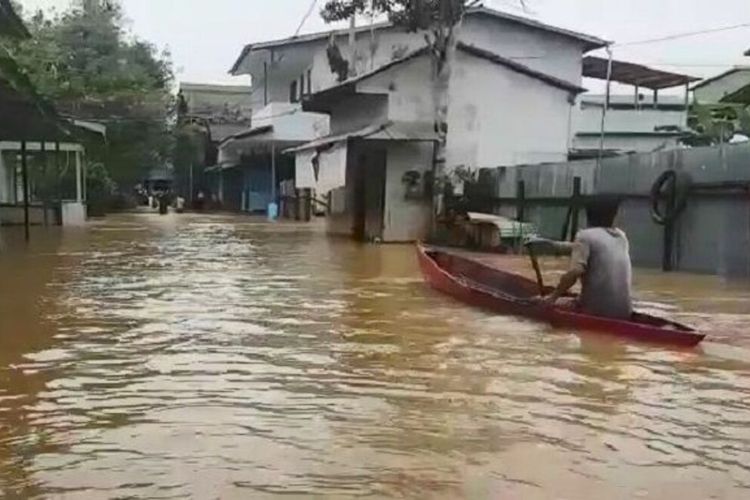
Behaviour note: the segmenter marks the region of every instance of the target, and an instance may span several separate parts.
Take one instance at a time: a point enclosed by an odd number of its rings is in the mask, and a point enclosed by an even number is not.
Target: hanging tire
[[[651,214],[653,219],[657,224],[666,225],[673,222],[679,218],[686,208],[692,181],[690,175],[685,172],[673,170],[667,170],[662,173],[653,184],[651,191]],[[675,200],[670,204],[668,201],[663,210],[660,204],[664,200]]]

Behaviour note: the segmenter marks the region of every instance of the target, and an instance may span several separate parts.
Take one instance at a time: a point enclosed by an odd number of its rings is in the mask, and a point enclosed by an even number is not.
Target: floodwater
[[[484,313],[426,289],[417,273],[412,248],[405,246],[365,246],[325,238],[318,225],[270,224],[244,217],[127,215],[108,218],[83,230],[35,229],[30,250],[23,249],[18,228],[0,230],[0,498],[167,498],[236,499],[277,497],[317,498],[628,499],[749,499],[750,493],[750,326],[750,285],[707,277],[638,275],[639,298],[648,308],[705,327],[712,339],[695,352],[640,345],[550,328],[530,321]]]

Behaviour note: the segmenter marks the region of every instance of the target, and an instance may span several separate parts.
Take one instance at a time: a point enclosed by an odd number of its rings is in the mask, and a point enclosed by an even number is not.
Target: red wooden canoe
[[[634,314],[630,321],[616,320],[588,315],[561,307],[540,306],[530,303],[530,299],[538,294],[538,287],[535,282],[519,275],[501,270],[452,253],[418,245],[418,255],[420,267],[426,281],[434,288],[469,304],[493,310],[499,313],[528,317],[549,323],[557,327],[570,327],[585,331],[600,332],[647,342],[680,346],[697,346],[706,336],[691,328],[668,320],[638,313]]]

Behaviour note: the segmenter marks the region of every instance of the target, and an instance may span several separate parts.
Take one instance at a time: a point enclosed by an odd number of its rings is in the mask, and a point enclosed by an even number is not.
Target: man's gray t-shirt
[[[574,243],[571,265],[583,269],[585,273],[582,279],[582,291],[580,297],[580,305],[584,311],[593,315],[621,319],[629,319],[633,312],[631,293],[632,269],[629,251],[629,242],[624,232],[614,228],[590,228],[579,232]]]

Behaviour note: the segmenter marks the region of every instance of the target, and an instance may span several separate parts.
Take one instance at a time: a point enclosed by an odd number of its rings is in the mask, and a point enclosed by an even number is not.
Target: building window
[[[298,87],[298,82],[299,81],[295,80],[291,82],[290,87],[290,102],[294,103],[299,102]]]
[[[300,99],[301,101],[305,94],[305,76],[304,74],[300,76],[299,84],[300,88],[299,89]]]
[[[312,94],[312,70],[308,68],[307,73],[307,94],[310,95]]]

